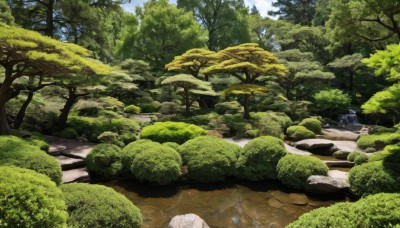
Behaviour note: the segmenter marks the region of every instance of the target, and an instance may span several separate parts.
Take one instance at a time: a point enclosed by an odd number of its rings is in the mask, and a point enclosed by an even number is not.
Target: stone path
[[[89,181],[89,175],[86,168],[85,160],[84,160],[89,153],[96,144],[81,141],[77,140],[67,139],[63,139],[52,136],[44,136],[50,145],[49,154],[55,157],[59,162],[63,170],[63,174],[62,183],[81,182],[85,182]]]

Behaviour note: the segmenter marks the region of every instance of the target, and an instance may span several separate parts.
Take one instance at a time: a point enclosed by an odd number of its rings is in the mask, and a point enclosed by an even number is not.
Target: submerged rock
[[[187,214],[183,215],[178,215],[174,217],[173,217],[168,226],[168,228],[210,228],[204,220],[197,215],[193,214]]]
[[[303,194],[300,194],[292,193],[290,194],[289,195],[289,203],[295,205],[303,206],[308,204],[308,200],[309,201],[307,196]]]

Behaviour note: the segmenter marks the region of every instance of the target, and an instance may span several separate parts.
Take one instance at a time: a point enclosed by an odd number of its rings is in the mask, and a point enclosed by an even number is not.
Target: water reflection
[[[211,227],[216,228],[231,227],[235,228],[244,227],[248,228],[252,227],[256,228],[260,227],[283,227],[296,219],[302,214],[318,207],[328,206],[336,202],[341,201],[349,200],[344,194],[328,195],[330,196],[322,195],[304,194],[288,189],[276,182],[264,182],[235,184],[235,183],[190,185],[151,186],[132,181],[111,181],[102,184],[113,188],[124,195],[140,208],[144,220],[143,227],[146,228],[166,227],[173,216],[181,214],[193,213],[198,215],[206,221]]]

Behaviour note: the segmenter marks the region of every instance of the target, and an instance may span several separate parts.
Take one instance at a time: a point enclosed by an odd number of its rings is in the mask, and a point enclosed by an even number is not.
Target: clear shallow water
[[[143,228],[149,228],[166,227],[171,219],[176,215],[191,213],[197,214],[207,222],[209,226],[213,228],[232,227],[254,228],[275,227],[283,227],[295,220],[302,214],[316,208],[328,206],[336,202],[350,200],[342,194],[330,195],[320,195],[306,194],[289,189],[276,182],[265,182],[234,184],[179,185],[159,186],[153,186],[139,183],[132,181],[109,181],[102,184],[113,188],[124,195],[129,199],[140,209],[143,216]]]

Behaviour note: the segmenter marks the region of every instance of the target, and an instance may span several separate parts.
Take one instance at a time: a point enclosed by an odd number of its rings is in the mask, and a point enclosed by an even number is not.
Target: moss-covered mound
[[[310,156],[292,155],[287,155],[281,159],[278,163],[277,167],[278,179],[282,181],[282,183],[288,186],[298,189],[305,189],[307,180],[309,176],[314,175],[327,175],[329,169],[326,164],[319,159],[315,157]]]
[[[270,136],[264,136],[252,140],[247,144],[243,148],[240,153],[237,165],[238,171],[238,176],[246,179],[255,181],[257,180],[272,179],[276,179],[277,177],[276,167],[280,159],[285,156],[287,152],[284,146],[283,141],[277,138]]]
[[[193,181],[202,182],[209,182],[222,181],[227,176],[233,175],[234,172],[238,154],[240,147],[234,144],[229,143],[222,139],[208,136],[202,136],[188,141],[179,147],[178,151],[182,157],[183,165],[187,167],[188,171],[186,177]]]
[[[301,228],[340,227],[352,228],[363,227],[399,227],[400,223],[400,194],[394,194],[382,193],[380,194],[372,195],[353,203],[338,203],[330,207],[317,209],[302,215],[299,219],[288,226],[288,228]]]
[[[178,179],[181,174],[181,169],[182,161],[180,155],[173,149],[167,146],[163,146],[159,143],[148,140],[138,140],[126,146],[122,151],[122,155],[121,159],[124,171],[132,174],[136,178],[141,181],[146,181],[161,184],[167,184]]]
[[[59,188],[46,176],[31,170],[10,166],[0,166],[0,227],[8,227],[12,228],[17,227],[65,227],[68,215],[66,211],[66,207],[64,202],[62,199],[62,194]]]
[[[120,148],[118,146],[110,144],[98,144],[91,151],[86,158],[86,162],[87,166],[89,172],[94,173],[101,176],[110,177],[118,175],[122,171],[121,156],[122,153]]]
[[[44,174],[51,178],[54,182],[58,184],[61,182],[62,176],[61,166],[55,158],[47,154],[43,151],[26,141],[14,136],[0,136],[0,165],[12,165],[17,166],[23,168],[31,169],[39,173]]]
[[[361,149],[372,148],[379,150],[383,149],[384,146],[397,143],[398,142],[400,142],[400,133],[382,133],[380,134],[364,135],[360,137],[357,141],[357,144]]]
[[[298,141],[306,139],[315,138],[316,136],[313,132],[302,126],[292,126],[288,128],[287,129],[287,134],[289,138],[295,141]]]
[[[320,134],[322,131],[322,127],[321,123],[318,119],[314,118],[305,118],[307,119],[303,119],[299,124],[299,126],[302,126],[306,128],[316,134]]]
[[[158,122],[153,125],[145,127],[141,133],[141,138],[145,139],[149,139],[153,141],[161,143],[168,142],[175,142],[181,144],[189,140],[202,135],[206,135],[207,131],[202,128],[195,125],[189,124],[182,122]]]
[[[81,183],[76,183],[72,184],[67,184],[60,186],[63,193],[63,198],[65,201],[69,213],[69,217],[67,223],[69,227],[87,227],[100,228],[104,227],[135,228],[139,228],[142,223],[142,217],[139,209],[130,201],[122,195],[111,188],[103,186]]]

